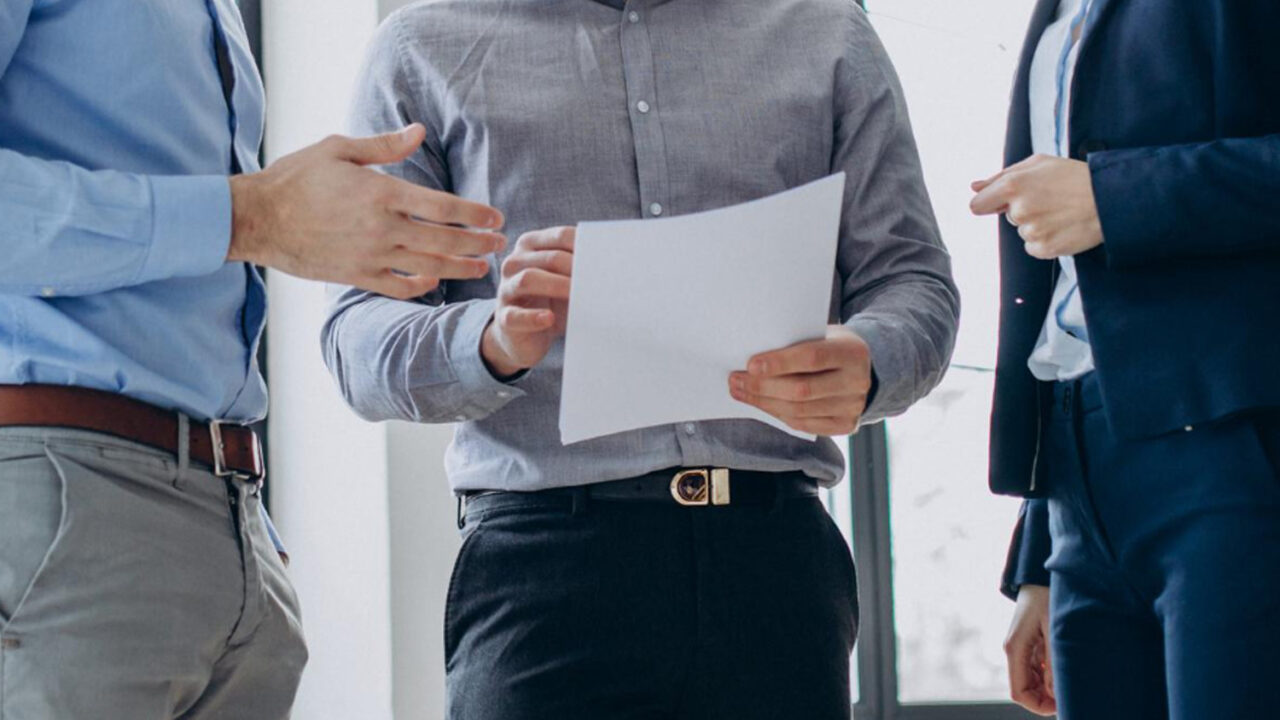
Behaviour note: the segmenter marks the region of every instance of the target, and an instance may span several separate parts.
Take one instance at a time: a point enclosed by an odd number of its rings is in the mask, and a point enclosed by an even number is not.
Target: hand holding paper
[[[871,385],[871,366],[869,348],[857,334],[843,325],[831,325],[826,338],[759,355],[750,361],[745,372],[735,372],[730,379],[731,394],[737,400],[751,404],[782,420],[791,428],[820,435],[848,435],[856,431],[865,408]]]
[[[847,337],[827,338],[844,183],[843,173],[783,193],[733,207],[698,214],[655,220],[581,223],[574,247],[571,310],[567,330],[560,424],[562,440],[566,444],[626,430],[687,421],[736,418],[754,419],[811,440],[811,431],[792,427],[770,412],[731,397],[729,377],[758,355],[813,340],[851,350],[861,341]]]
[[[572,266],[575,229],[570,226],[527,233],[520,237],[513,252],[504,261],[501,269],[502,279],[498,294],[498,306],[494,318],[482,337],[481,352],[490,369],[499,376],[510,377],[541,362],[555,340],[565,332]]]

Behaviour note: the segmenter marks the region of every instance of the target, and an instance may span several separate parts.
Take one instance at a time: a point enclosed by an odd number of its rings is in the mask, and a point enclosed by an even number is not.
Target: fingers
[[[549,329],[556,323],[556,317],[554,312],[544,309],[533,309],[510,306],[504,306],[497,311],[495,320],[501,327],[505,331],[513,333],[532,333],[541,332]]]
[[[386,271],[371,277],[364,281],[355,281],[354,284],[362,289],[396,299],[407,300],[424,296],[439,287],[439,281],[436,277],[420,276],[404,276],[391,271]]]
[[[505,280],[500,288],[499,297],[502,304],[522,305],[535,300],[569,300],[571,282],[568,277],[536,268],[532,268],[519,271]]]
[[[1003,175],[1005,171],[1001,170],[988,178],[980,180],[976,180],[972,182],[970,187],[975,193],[980,192],[991,185]]]
[[[484,259],[412,252],[404,249],[397,249],[388,254],[387,261],[392,269],[414,276],[422,276],[445,279],[475,279],[483,277],[488,274],[490,267],[488,261]]]
[[[777,376],[820,372],[840,368],[850,361],[835,345],[826,341],[812,341],[755,356],[748,362],[748,373],[754,376]]]
[[[865,402],[865,397],[857,394],[847,394],[843,396],[800,402],[770,398],[734,390],[730,393],[738,400],[755,406],[776,417],[784,419],[806,419],[832,417],[838,417],[845,414],[851,406],[859,402]]]
[[[1014,187],[1009,175],[1002,175],[976,193],[970,204],[971,213],[982,216],[1002,213],[1006,211],[1010,202],[1014,195]]]
[[[834,370],[804,375],[776,376],[755,376],[745,373],[735,373],[730,376],[734,389],[738,389],[750,395],[795,402],[801,402],[849,395],[849,380],[841,371]]]
[[[573,253],[576,236],[576,227],[559,227],[526,233],[517,240],[517,249],[529,251],[542,251],[555,250]]]
[[[1043,684],[1034,659],[1034,644],[1029,637],[1018,635],[1006,642],[1006,652],[1008,664],[1010,695],[1014,702],[1034,712],[1038,712],[1043,703]]]
[[[1056,702],[1050,686],[1050,676],[1047,618],[1046,612],[1038,622],[1028,609],[1034,605],[1030,596],[1019,596],[1020,611],[1016,613],[1013,626],[1004,646],[1007,658],[1010,694],[1014,701],[1031,712],[1042,715],[1051,715],[1056,712]],[[1028,593],[1028,587],[1023,587],[1023,593]]]
[[[389,184],[387,206],[389,210],[428,223],[487,229],[497,229],[502,227],[504,220],[502,213],[496,209],[486,205],[461,198],[452,194],[418,186],[393,178],[385,178]]]
[[[362,165],[381,165],[401,162],[413,153],[425,140],[425,128],[420,124],[415,123],[395,132],[358,139],[339,136],[330,137],[324,142],[331,146],[338,158]]]
[[[843,418],[829,417],[827,418],[781,418],[791,427],[796,430],[814,435],[832,437],[848,435],[853,434],[857,429],[857,418]]]
[[[394,247],[421,254],[455,255],[462,256],[485,256],[501,251],[506,243],[505,237],[498,233],[426,224],[404,218],[393,221],[386,237]]]
[[[534,268],[544,270],[559,275],[568,277],[572,275],[573,254],[560,250],[539,250],[541,251],[521,252],[513,253],[503,262],[502,271],[503,277],[511,277],[523,270]]]

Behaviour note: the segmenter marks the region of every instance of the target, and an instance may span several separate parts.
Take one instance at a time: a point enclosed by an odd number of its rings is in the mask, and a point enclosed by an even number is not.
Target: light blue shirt
[[[258,420],[267,412],[266,392],[254,357],[266,310],[262,280],[246,265],[225,262],[230,237],[231,205],[227,178],[233,147],[245,172],[255,171],[263,127],[263,90],[234,0],[0,0],[0,383],[74,385],[116,392],[201,419]],[[216,63],[213,35],[222,28],[236,72],[233,111],[228,111]]]
[[[1031,66],[1030,89],[1033,151],[1038,154],[1069,156],[1069,127],[1072,82],[1092,0],[1062,0],[1055,20],[1043,33]],[[1075,379],[1091,372],[1094,366],[1074,258],[1060,258],[1060,272],[1047,317],[1037,344],[1028,362],[1029,368],[1038,379],[1045,381],[1061,381]]]

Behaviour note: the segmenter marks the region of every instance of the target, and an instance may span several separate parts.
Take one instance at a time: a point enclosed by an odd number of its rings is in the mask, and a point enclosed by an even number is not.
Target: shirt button
[[[497,396],[504,399],[509,398],[511,394],[508,390],[501,390],[497,392]]]
[[[695,435],[697,429],[695,424],[690,422],[691,423],[685,423],[684,428],[685,432],[689,435]]]
[[[651,215],[655,216],[660,216],[663,214],[664,210],[663,206],[659,203],[655,202],[649,206],[649,211]]]
[[[1184,427],[1185,432],[1189,433],[1194,431],[1194,427],[1192,425],[1188,425]]]
[[[50,298],[56,296],[56,290],[52,287],[43,287],[40,292],[43,297]]]
[[[628,13],[628,18],[629,22],[634,23],[638,23],[640,19],[640,15],[637,11],[632,11]]]
[[[646,114],[650,112],[651,106],[646,101],[642,100],[637,103],[636,107],[638,111],[642,114]]]
[[[1020,298],[1015,298],[1015,304],[1020,305],[1024,304],[1025,300],[1023,298],[1019,297]]]

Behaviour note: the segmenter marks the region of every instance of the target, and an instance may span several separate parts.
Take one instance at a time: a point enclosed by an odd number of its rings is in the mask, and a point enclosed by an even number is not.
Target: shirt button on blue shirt
[[[628,15],[628,19],[630,23],[635,23],[639,22],[640,18],[640,14],[635,11],[631,11]]]
[[[642,114],[646,114],[650,111],[651,107],[646,101],[642,100],[637,103],[636,107],[638,111]]]
[[[655,202],[649,206],[649,211],[651,215],[655,216],[660,216],[663,214],[664,210],[663,206],[659,203]]]
[[[684,428],[685,432],[689,435],[693,435],[696,434],[696,425],[693,423],[685,423]]]

